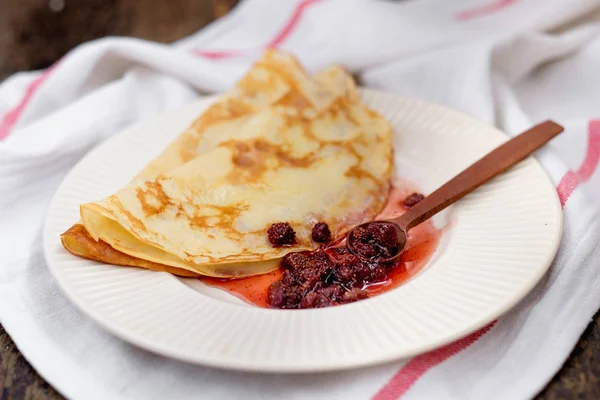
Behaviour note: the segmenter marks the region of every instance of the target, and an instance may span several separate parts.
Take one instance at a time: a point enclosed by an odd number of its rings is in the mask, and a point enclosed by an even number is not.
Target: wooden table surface
[[[162,42],[169,42],[193,33],[212,20],[224,14],[234,6],[236,0],[61,0],[0,0],[0,80],[17,71],[45,68],[79,43],[108,35],[120,35],[137,37]],[[593,319],[566,363],[545,389],[538,395],[537,399],[600,399],[600,311]],[[22,356],[10,338],[0,325],[0,400],[17,399],[62,399],[61,395],[43,380]]]

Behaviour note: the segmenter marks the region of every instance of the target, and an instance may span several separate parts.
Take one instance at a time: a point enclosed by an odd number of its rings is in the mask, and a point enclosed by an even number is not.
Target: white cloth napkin
[[[201,398],[290,399],[319,398],[360,399],[526,399],[538,392],[560,368],[600,304],[600,172],[594,172],[600,157],[600,118],[600,77],[600,25],[580,19],[600,6],[597,0],[418,0],[410,1],[322,0],[245,0],[226,17],[190,37],[168,46],[133,39],[107,38],[79,46],[48,71],[17,74],[0,84],[0,321],[29,362],[61,393],[72,399],[197,399]],[[72,306],[63,296],[47,270],[41,248],[41,226],[52,195],[69,169],[93,146],[132,123],[186,103],[204,93],[223,91],[235,82],[267,45],[294,52],[312,72],[334,62],[343,64],[359,77],[364,85],[449,105],[514,134],[548,117],[564,125],[567,131],[536,155],[557,186],[564,208],[564,234],[558,254],[549,272],[525,300],[493,324],[453,344],[409,360],[348,372],[313,375],[268,375],[229,372],[190,365],[150,354],[111,336]]]

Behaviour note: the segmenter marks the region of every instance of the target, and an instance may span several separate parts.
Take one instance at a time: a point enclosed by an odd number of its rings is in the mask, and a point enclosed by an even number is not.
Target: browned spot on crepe
[[[169,198],[164,192],[158,179],[153,181],[148,181],[146,184],[146,189],[140,188],[136,188],[136,196],[140,202],[142,209],[146,216],[149,216],[161,213],[169,203]]]

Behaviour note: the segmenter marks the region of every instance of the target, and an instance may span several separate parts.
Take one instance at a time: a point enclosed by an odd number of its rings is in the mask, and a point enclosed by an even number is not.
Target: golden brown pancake
[[[82,206],[82,219],[86,229],[75,226],[62,235],[63,246],[74,254],[104,262],[168,271],[179,275],[244,276],[267,272],[277,267],[278,259],[290,251],[316,248],[310,239],[310,227],[317,221],[327,221],[335,233],[342,234],[352,225],[373,218],[385,204],[391,169],[391,128],[381,117],[363,105],[357,95],[351,78],[340,68],[330,68],[311,79],[291,56],[269,51],[224,98],[212,106],[124,189],[105,199]],[[298,235],[298,244],[292,248],[273,248],[267,241],[266,231],[271,224],[283,220],[291,223]]]

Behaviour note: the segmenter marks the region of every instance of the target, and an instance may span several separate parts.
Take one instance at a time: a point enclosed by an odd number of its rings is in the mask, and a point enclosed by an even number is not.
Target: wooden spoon
[[[393,219],[367,222],[352,229],[349,234],[346,246],[351,253],[364,258],[360,251],[359,241],[355,234],[358,227],[368,228],[372,224],[384,224],[393,226],[397,233],[398,243],[396,254],[389,257],[379,255],[378,261],[386,263],[397,259],[405,250],[407,243],[407,234],[410,229],[420,224],[509,168],[525,158],[563,131],[563,127],[551,121],[545,121],[524,132],[508,141],[492,151],[453,178],[402,215]]]

